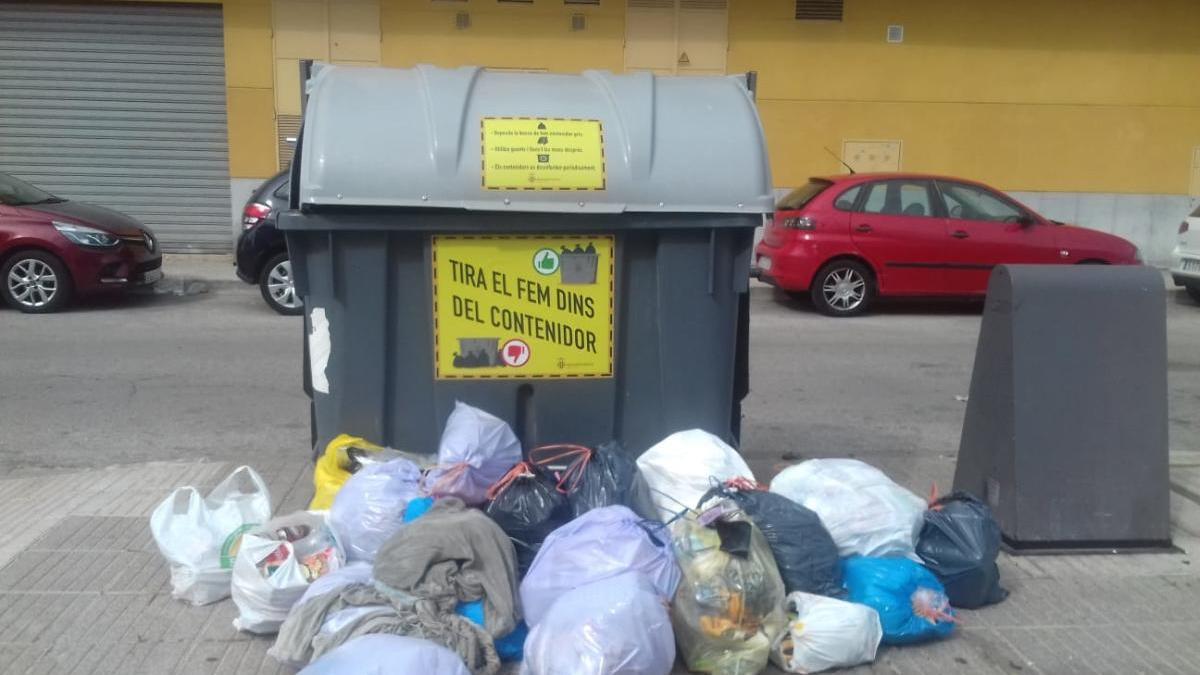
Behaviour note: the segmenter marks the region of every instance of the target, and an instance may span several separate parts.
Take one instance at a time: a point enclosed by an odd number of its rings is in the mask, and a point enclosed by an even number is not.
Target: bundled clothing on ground
[[[439,499],[424,516],[406,526],[378,549],[373,568],[374,584],[352,584],[299,605],[282,627],[272,652],[280,661],[303,664],[360,635],[382,633],[424,638],[458,653],[473,675],[494,675],[500,665],[493,638],[511,633],[521,616],[516,593],[516,561],[513,546],[503,531],[481,511],[467,508],[459,498]],[[350,608],[383,604],[391,607],[386,614],[373,613],[328,636],[319,634],[328,614]],[[482,600],[486,629],[455,612],[459,603]]]

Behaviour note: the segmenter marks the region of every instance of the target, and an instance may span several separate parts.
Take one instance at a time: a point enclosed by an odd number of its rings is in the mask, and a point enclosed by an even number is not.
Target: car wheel
[[[71,280],[62,262],[52,254],[40,251],[22,251],[11,256],[0,269],[0,277],[3,281],[0,290],[8,304],[19,311],[27,313],[50,313],[58,310],[68,303],[72,294]]]
[[[851,260],[837,260],[826,265],[816,275],[810,289],[811,300],[818,310],[828,315],[838,317],[854,316],[864,313],[872,303],[875,292],[873,275],[868,267],[861,263]]]
[[[1188,284],[1184,286],[1187,293],[1191,298],[1194,302],[1200,303],[1200,284]]]
[[[286,252],[273,256],[266,264],[261,274],[259,283],[261,294],[264,300],[273,310],[283,315],[300,315],[303,311],[303,304],[296,292],[289,256]]]

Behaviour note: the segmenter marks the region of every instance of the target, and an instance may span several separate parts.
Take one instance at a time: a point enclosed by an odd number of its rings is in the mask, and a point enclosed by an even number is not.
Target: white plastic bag
[[[378,548],[404,525],[403,517],[408,502],[422,496],[420,489],[421,471],[417,465],[403,457],[381,463],[367,464],[349,478],[335,496],[329,515],[329,521],[344,548],[349,561],[373,561]]]
[[[788,627],[774,642],[771,652],[771,662],[788,673],[815,673],[835,668],[851,667],[856,665],[873,662],[882,637],[882,629],[878,613],[871,607],[827,597],[800,592],[787,595]]]
[[[311,582],[324,575],[340,569],[344,563],[344,553],[322,515],[308,512],[299,512],[271,520],[270,522],[245,534],[234,565],[232,585],[232,596],[240,615],[233,622],[236,629],[261,634],[276,633],[294,605],[300,600]]]
[[[300,671],[300,675],[472,675],[461,658],[450,650],[427,640],[387,634],[370,634],[355,638],[332,650]]]
[[[861,461],[850,459],[812,459],[787,468],[773,479],[769,490],[786,497],[817,513],[836,544],[842,557],[856,555],[880,557],[891,556],[905,556],[915,559],[915,545],[922,526],[926,503],[921,498],[890,480],[883,472]]]
[[[427,473],[425,487],[433,496],[457,496],[469,505],[479,505],[487,501],[487,489],[499,480],[523,458],[521,444],[507,423],[485,411],[457,401],[455,408],[448,418],[439,444],[438,465]]]
[[[169,563],[173,597],[198,605],[210,604],[229,596],[233,565],[243,533],[269,520],[271,515],[271,503],[266,483],[251,467],[241,465],[203,499],[195,487],[179,487],[158,505],[151,516],[151,532],[157,546]]]
[[[698,428],[672,434],[642,454],[636,462],[650,489],[652,499],[663,521],[667,521],[686,508],[696,508],[699,500],[713,484],[712,479],[720,481],[741,477],[753,480],[753,474],[739,453],[716,436]]]
[[[525,643],[521,675],[669,675],[675,660],[675,641],[666,602],[647,579],[637,572],[629,572],[570,590],[557,599],[543,620],[534,627]]]

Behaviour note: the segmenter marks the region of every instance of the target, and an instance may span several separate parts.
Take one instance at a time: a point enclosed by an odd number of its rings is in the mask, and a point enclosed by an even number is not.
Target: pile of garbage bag
[[[391,449],[348,434],[329,442],[313,469],[314,495],[308,510],[273,518],[267,485],[250,467],[240,467],[205,496],[194,486],[170,492],[150,516],[153,538],[169,566],[174,597],[196,605],[233,597],[236,629],[276,637],[268,653],[282,663],[312,675],[337,672],[496,675],[504,662],[520,661],[523,675],[669,675],[678,655],[692,671],[725,675],[761,673],[771,661],[784,672],[809,673],[873,662],[880,645],[905,645],[949,636],[959,618],[954,610],[998,602],[1008,594],[999,584],[999,529],[986,504],[959,492],[929,505],[866,463],[848,459],[810,460],[785,468],[764,488],[737,451],[713,434],[697,429],[674,433],[639,455],[613,440],[594,445],[563,443],[525,449],[506,422],[487,412],[458,401],[446,423],[435,457]]]

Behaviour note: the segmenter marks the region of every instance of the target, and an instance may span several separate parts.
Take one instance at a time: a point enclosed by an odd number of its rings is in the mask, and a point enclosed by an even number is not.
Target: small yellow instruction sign
[[[579,119],[515,117],[484,117],[481,121],[481,167],[483,188],[490,190],[604,190],[606,186],[606,167],[602,124],[599,120]]]
[[[614,239],[612,235],[514,236],[445,235],[432,237],[435,364],[436,379],[557,378],[611,377],[613,372],[613,307]]]

